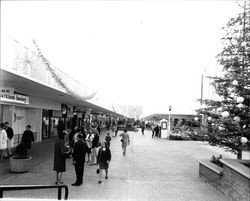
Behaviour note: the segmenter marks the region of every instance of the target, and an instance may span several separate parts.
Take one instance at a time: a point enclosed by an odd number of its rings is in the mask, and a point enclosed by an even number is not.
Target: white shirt
[[[6,131],[3,129],[0,131],[0,149],[2,150],[7,148],[7,139],[8,139]]]

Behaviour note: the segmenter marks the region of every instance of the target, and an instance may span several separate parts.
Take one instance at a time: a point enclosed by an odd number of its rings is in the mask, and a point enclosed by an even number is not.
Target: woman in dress
[[[124,129],[124,132],[119,135],[120,136],[123,138],[121,139],[122,145],[123,155],[126,155],[126,151],[127,145],[131,144],[130,143],[130,139],[129,136],[127,132],[127,129]]]
[[[108,179],[108,171],[109,165],[111,158],[111,154],[110,150],[107,146],[107,144],[105,141],[101,143],[101,147],[98,153],[97,163],[99,164],[99,170],[100,168],[99,177],[99,182],[98,180],[99,185],[102,181],[101,182],[102,174],[103,170],[105,170],[106,176],[105,174],[105,179]]]
[[[61,184],[64,182],[61,182],[62,175],[63,174],[61,173],[66,171],[66,161],[64,155],[65,147],[65,143],[64,138],[66,134],[65,132],[61,132],[63,133],[59,133],[58,137],[60,138],[55,142],[54,149],[54,169],[56,172],[56,180],[55,184]]]

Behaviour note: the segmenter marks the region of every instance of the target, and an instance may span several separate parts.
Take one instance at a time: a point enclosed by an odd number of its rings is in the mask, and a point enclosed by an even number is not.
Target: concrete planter
[[[31,156],[26,157],[28,158],[19,159],[21,158],[11,157],[10,160],[10,172],[20,173],[24,173],[29,171],[31,164],[31,158],[32,160]]]
[[[249,189],[250,175],[250,171],[249,167],[250,165],[250,161],[248,160],[223,159],[220,159],[220,161],[223,165],[223,167],[220,167],[212,163],[208,160],[204,161],[199,161],[199,174],[201,178],[203,178],[217,189],[224,194],[227,200],[234,201],[249,201],[250,193]]]

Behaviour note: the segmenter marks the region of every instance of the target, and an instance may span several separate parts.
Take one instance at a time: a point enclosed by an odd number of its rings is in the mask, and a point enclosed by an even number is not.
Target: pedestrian
[[[12,141],[14,134],[13,130],[10,126],[9,128],[9,122],[5,122],[4,125],[5,127],[4,128],[7,134],[8,139],[7,140],[7,147],[6,152],[7,150],[7,156],[10,157],[12,156],[12,149],[11,151],[12,147],[12,145],[13,141],[12,143],[13,139]]]
[[[158,137],[159,135],[160,127],[159,129],[158,123],[154,129],[155,136]],[[153,134],[152,137],[153,139]]]
[[[54,148],[54,171],[56,171],[56,181],[55,183],[56,185],[64,183],[61,180],[62,176],[62,172],[65,172],[66,170],[66,160],[64,156],[65,149],[65,143],[64,139],[66,134],[66,132],[62,131],[64,132],[59,133],[58,136],[58,140],[55,141]]]
[[[74,147],[73,156],[73,163],[75,167],[76,178],[76,182],[70,185],[75,186],[80,186],[82,184],[83,180],[84,168],[85,158],[87,151],[87,145],[85,141],[83,141],[83,136],[84,135],[81,134],[77,135],[78,140]]]
[[[29,154],[31,147],[31,143],[34,142],[34,137],[33,133],[30,129],[32,128],[30,127],[32,126],[28,125],[27,124],[26,129],[23,134],[22,137],[21,142],[23,142],[26,146],[28,150],[28,154]]]
[[[94,136],[92,141],[91,154],[91,164],[89,165],[96,165],[97,163],[97,149],[99,141],[99,136],[97,132],[95,131],[97,130],[92,131],[94,132]]]
[[[76,125],[71,131],[69,134],[69,137],[68,137],[71,148],[72,146],[73,148],[74,142],[73,138],[76,132],[76,131],[78,128]]]
[[[7,139],[8,139],[6,131],[4,129],[4,125],[2,122],[0,125],[0,160],[3,160],[5,152],[6,152],[7,146]]]
[[[155,125],[152,125],[152,139],[155,133]]]
[[[81,133],[83,136],[83,137],[84,142],[87,136],[87,130],[83,127],[81,127]]]
[[[110,133],[107,133],[107,136],[105,138],[106,144],[107,142],[107,147],[110,148],[110,142],[111,140]]]
[[[157,137],[161,138],[161,130],[162,128],[160,124],[159,127],[159,136]]]
[[[77,137],[80,133],[81,135],[81,129],[80,128],[76,128],[75,133],[73,136],[72,141],[73,141],[72,146],[73,148],[74,146],[77,142],[78,141],[78,137]]]
[[[87,163],[91,162],[90,161],[91,154],[92,140],[94,137],[94,135],[91,140],[92,131],[90,129],[88,132],[87,130],[87,135],[85,139],[87,144],[88,149],[87,150],[87,159],[88,157]]]
[[[129,136],[127,132],[127,129],[124,129],[124,132],[119,135],[120,136],[122,137],[121,141],[122,143],[122,145],[123,155],[127,156],[126,155],[126,149],[129,144],[130,144],[130,140]]]
[[[99,174],[99,179],[98,183],[100,184],[102,182],[101,177],[102,179],[102,173],[104,169],[105,171],[105,179],[108,179],[108,172],[109,164],[111,160],[111,154],[110,150],[107,146],[107,144],[104,140],[104,142],[102,142],[101,147],[98,153],[98,159],[97,159],[99,166],[100,171]]]
[[[101,129],[99,125],[98,123],[97,130],[100,136],[101,132]]]
[[[112,128],[112,136],[115,137],[116,135],[116,127],[115,123],[113,123]]]
[[[143,136],[144,134],[145,127],[144,123],[141,125],[141,130]]]
[[[115,128],[115,136],[117,136],[118,132],[118,125],[116,123]]]
[[[59,120],[58,127],[57,125],[58,133],[58,134],[62,133],[65,129],[65,126],[63,120]]]

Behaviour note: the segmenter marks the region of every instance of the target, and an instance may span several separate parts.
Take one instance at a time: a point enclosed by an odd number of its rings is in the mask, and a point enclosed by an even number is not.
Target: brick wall
[[[244,176],[233,169],[225,165],[224,164],[223,171],[223,176],[221,180],[221,186],[219,186],[219,190],[224,193],[226,197],[236,201],[250,201],[250,180]]]
[[[231,160],[233,163],[229,165],[227,164],[229,163],[223,163],[223,168],[219,167],[207,160],[208,161],[200,161],[199,166],[199,173],[200,177],[204,179],[204,180],[212,185],[221,192],[223,193],[228,201],[250,201],[250,169],[243,165]],[[235,163],[235,169],[233,166]]]

